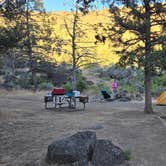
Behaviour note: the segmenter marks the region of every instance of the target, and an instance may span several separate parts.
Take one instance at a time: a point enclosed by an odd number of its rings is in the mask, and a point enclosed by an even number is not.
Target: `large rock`
[[[80,161],[86,161],[91,160],[93,152],[94,147],[96,142],[96,135],[94,132],[88,131],[84,131],[86,132],[79,132],[67,138],[60,140],[54,142],[48,146],[47,159],[50,162],[62,164],[79,163],[83,163]],[[80,164],[79,164],[80,166],[82,165]],[[84,166],[83,164],[82,166]]]
[[[113,144],[112,143],[110,140],[98,140],[96,143],[95,148],[93,154],[92,160],[92,164],[95,166],[114,166],[120,164],[121,164],[125,161],[125,157],[123,151],[118,147]]]
[[[87,161],[89,160],[83,159],[85,160],[80,160],[71,164],[70,166],[91,166],[90,162]]]

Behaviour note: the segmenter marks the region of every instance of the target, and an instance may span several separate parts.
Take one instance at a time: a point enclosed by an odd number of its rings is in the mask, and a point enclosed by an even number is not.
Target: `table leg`
[[[57,101],[57,96],[54,96],[54,103],[56,109]]]

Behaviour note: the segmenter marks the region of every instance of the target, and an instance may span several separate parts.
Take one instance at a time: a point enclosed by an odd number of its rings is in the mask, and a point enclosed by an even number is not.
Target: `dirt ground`
[[[131,166],[166,166],[166,121],[158,117],[166,115],[166,106],[154,106],[155,115],[144,115],[143,110],[144,106],[143,102],[89,102],[86,107],[86,110],[73,111],[64,109],[58,110],[52,109],[46,110],[44,109],[43,98],[45,92],[41,92],[33,93],[24,91],[20,92],[15,92],[9,93],[4,91],[0,93],[0,166],[34,166],[34,163],[44,166],[44,160],[47,150],[47,146],[53,141],[72,135],[78,131],[89,130],[95,131],[98,138],[104,138],[112,140],[114,144],[118,145],[125,150],[129,150],[131,153],[131,159],[128,164]],[[82,104],[77,107],[82,108]]]

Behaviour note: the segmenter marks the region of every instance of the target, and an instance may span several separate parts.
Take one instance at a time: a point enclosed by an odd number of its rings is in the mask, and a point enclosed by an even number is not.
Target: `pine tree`
[[[44,42],[50,40],[48,32],[48,27],[46,26],[42,26],[46,24],[45,19],[44,9],[43,6],[42,1],[34,0],[29,0],[24,3],[18,5],[18,4],[11,6],[14,8],[6,9],[7,5],[4,6],[2,12],[4,20],[6,26],[2,27],[0,27],[3,32],[0,36],[1,40],[0,44],[1,54],[5,54],[5,49],[10,50],[13,52],[9,55],[11,55],[15,52],[19,52],[19,56],[26,58],[27,63],[31,73],[31,82],[32,86],[36,87],[36,65],[38,60],[43,58],[43,55],[47,53],[47,50],[49,46],[47,44],[46,46],[38,44],[41,40],[44,44]],[[11,17],[11,16],[14,11],[15,15]],[[14,49],[15,51],[12,51]]]
[[[144,109],[145,113],[153,113],[152,103],[151,86],[151,79],[153,70],[156,65],[154,57],[158,59],[159,64],[166,56],[165,51],[165,47],[161,47],[165,42],[166,39],[165,30],[162,34],[161,31],[156,28],[161,29],[166,26],[166,4],[164,0],[143,0],[139,1],[135,0],[119,0],[115,1],[109,0],[109,10],[112,15],[111,20],[111,26],[107,25],[107,26],[102,25],[101,27],[104,27],[105,33],[102,37],[97,36],[97,40],[105,38],[104,39],[108,38],[114,42],[114,47],[116,48],[116,52],[120,55],[120,59],[119,64],[126,66],[129,65],[137,65],[144,68],[144,72],[145,100],[145,107]]]
[[[66,51],[71,57],[72,69],[72,75],[73,89],[77,89],[77,72],[80,67],[95,63],[96,64],[98,60],[97,59],[95,56],[95,47],[94,42],[90,41],[87,40],[87,34],[86,34],[88,30],[91,26],[90,24],[88,25],[82,22],[80,18],[84,16],[84,15],[88,12],[83,10],[82,5],[79,4],[78,1],[75,1],[75,4],[73,8],[72,13],[71,19],[64,19],[65,24],[64,25],[66,30],[69,37],[69,40],[67,41],[64,40],[66,44],[71,46],[71,49]]]
[[[26,34],[26,38],[25,42],[26,42],[25,46],[27,47],[27,53],[29,57],[29,62],[30,68],[32,75],[32,86],[33,84],[36,89],[36,75],[35,64],[33,58],[34,60],[33,50],[33,46],[36,45],[37,33],[35,35],[35,31],[40,27],[35,23],[35,21],[32,16],[36,11],[38,15],[39,13],[44,11],[43,5],[42,1],[36,0],[27,0],[25,4],[24,5],[23,9],[24,13],[23,14],[25,19],[24,21],[26,28],[25,32]]]

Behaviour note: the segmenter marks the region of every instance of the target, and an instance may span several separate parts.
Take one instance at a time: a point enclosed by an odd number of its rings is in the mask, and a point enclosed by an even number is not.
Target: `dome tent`
[[[166,107],[166,89],[165,91],[161,93],[159,97],[157,99],[157,103],[155,104],[160,105],[165,105]]]

